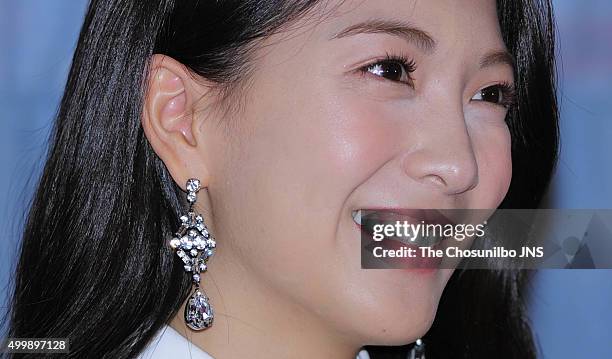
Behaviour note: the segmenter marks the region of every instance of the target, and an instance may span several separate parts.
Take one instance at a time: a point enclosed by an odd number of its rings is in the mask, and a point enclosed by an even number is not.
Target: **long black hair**
[[[134,358],[161,327],[172,319],[186,299],[191,283],[165,242],[178,225],[179,213],[184,206],[182,193],[148,143],[140,124],[149,60],[154,53],[167,54],[185,65],[195,74],[211,80],[224,90],[240,83],[246,71],[252,51],[261,40],[313,9],[321,1],[311,0],[92,0],[87,11],[52,135],[47,160],[26,223],[10,309],[9,337],[70,337],[70,358]],[[507,116],[512,135],[513,179],[504,207],[533,208],[538,204],[551,175],[557,152],[557,118],[554,79],[553,21],[549,0],[498,0],[498,13],[504,39],[516,62],[518,105]],[[474,270],[454,273],[445,291],[433,327],[425,337],[429,358],[534,358],[534,343],[522,310],[523,272]],[[406,348],[370,347],[373,359],[405,354]]]

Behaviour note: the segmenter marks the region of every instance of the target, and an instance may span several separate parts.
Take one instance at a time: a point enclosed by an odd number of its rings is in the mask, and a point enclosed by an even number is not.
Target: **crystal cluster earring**
[[[184,314],[185,321],[188,327],[194,330],[198,331],[206,329],[212,326],[214,314],[208,298],[200,287],[200,274],[206,271],[208,259],[213,255],[216,247],[216,243],[212,235],[210,234],[202,216],[194,211],[193,206],[197,199],[197,193],[200,189],[200,180],[193,178],[188,180],[186,186],[189,209],[187,214],[180,217],[181,225],[170,242],[170,247],[176,251],[177,256],[181,259],[184,264],[184,270],[191,274],[195,289],[193,293],[190,297],[185,307]]]
[[[421,338],[420,338],[416,340],[416,341],[408,356],[408,359],[425,359],[425,344]]]

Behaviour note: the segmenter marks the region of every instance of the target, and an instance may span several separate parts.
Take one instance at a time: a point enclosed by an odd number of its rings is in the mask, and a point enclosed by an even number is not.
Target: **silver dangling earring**
[[[209,299],[200,288],[200,273],[206,271],[208,259],[213,255],[216,247],[216,243],[205,224],[202,216],[194,212],[193,206],[197,199],[197,193],[200,189],[200,180],[193,178],[187,181],[186,188],[188,193],[187,198],[189,204],[189,210],[187,214],[180,217],[181,225],[174,237],[170,241],[170,245],[184,264],[184,271],[192,273],[192,278],[195,288],[185,307],[184,315],[187,326],[193,330],[199,331],[211,327],[214,319],[214,313],[212,308],[209,303]]]
[[[418,339],[417,339],[407,358],[408,359],[425,359],[425,345],[422,339],[420,338]]]

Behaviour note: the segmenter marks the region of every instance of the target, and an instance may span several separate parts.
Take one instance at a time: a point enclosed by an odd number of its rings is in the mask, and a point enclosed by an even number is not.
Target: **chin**
[[[368,339],[366,344],[371,345],[386,345],[395,346],[408,344],[423,336],[430,328],[433,323],[437,308],[438,302],[436,299],[435,303],[429,302],[414,306],[412,309],[398,308],[383,313],[379,313],[378,318],[375,323],[369,326],[367,335]]]
[[[442,271],[425,275],[403,270],[368,270],[365,278],[361,277],[362,282],[370,285],[363,286],[361,291],[352,293],[350,298],[345,298],[347,305],[344,306],[343,314],[350,323],[347,327],[352,328],[352,334],[360,338],[363,345],[402,345],[411,343],[422,336],[430,329],[435,317],[439,301],[449,273]]]

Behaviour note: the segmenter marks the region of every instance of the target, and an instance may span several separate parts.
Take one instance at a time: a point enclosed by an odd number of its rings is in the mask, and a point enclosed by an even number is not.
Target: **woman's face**
[[[242,90],[239,109],[233,118],[224,118],[227,128],[209,120],[202,126],[211,176],[208,190],[218,251],[209,266],[209,273],[223,295],[223,311],[246,323],[267,316],[300,320],[304,317],[330,332],[363,344],[407,344],[425,333],[432,323],[440,296],[452,270],[420,271],[383,269],[361,270],[359,229],[351,216],[354,210],[384,208],[496,208],[505,196],[511,179],[510,135],[505,120],[507,95],[500,83],[513,84],[513,72],[505,52],[494,1],[426,1],[380,0],[333,2],[317,12],[329,11],[322,17],[308,16],[265,41],[252,63],[253,73]],[[255,306],[248,313],[243,308],[247,300]]]

